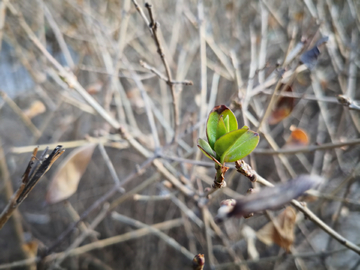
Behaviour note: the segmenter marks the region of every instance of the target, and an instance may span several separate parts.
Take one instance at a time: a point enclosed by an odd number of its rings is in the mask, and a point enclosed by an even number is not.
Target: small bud
[[[194,258],[192,262],[193,268],[195,270],[202,270],[205,264],[205,259],[204,254],[197,254]]]

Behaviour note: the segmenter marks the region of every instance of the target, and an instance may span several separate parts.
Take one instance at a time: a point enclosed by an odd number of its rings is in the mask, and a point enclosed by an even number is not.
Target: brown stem
[[[177,98],[175,88],[173,83],[172,82],[172,77],[170,68],[168,63],[165,57],[157,32],[159,24],[154,20],[153,12],[152,11],[152,7],[149,3],[145,3],[145,7],[147,8],[149,14],[150,20],[149,27],[152,31],[154,40],[157,47],[157,51],[162,61],[165,68],[167,79],[167,84],[168,84],[171,91],[173,101],[174,121],[175,125],[174,132],[174,136],[173,141],[177,140],[179,125],[179,114]]]
[[[215,163],[216,174],[215,177],[213,184],[211,188],[206,195],[206,196],[208,199],[210,195],[219,189],[226,187],[225,176],[224,176],[227,171],[230,168],[223,165],[219,165],[218,163]]]

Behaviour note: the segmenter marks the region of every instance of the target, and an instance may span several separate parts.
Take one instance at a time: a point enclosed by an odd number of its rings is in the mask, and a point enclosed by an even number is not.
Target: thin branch
[[[237,265],[248,264],[257,264],[268,262],[276,261],[282,258],[286,259],[289,258],[289,259],[294,258],[310,258],[317,257],[322,258],[320,257],[330,256],[337,253],[344,252],[348,250],[347,248],[341,248],[339,249],[334,250],[330,251],[312,252],[305,253],[291,254],[284,253],[282,256],[273,256],[256,259],[244,260],[246,261],[238,262],[224,263],[215,266],[215,269],[228,269],[233,266]]]
[[[120,182],[121,184],[119,177],[118,177],[115,169],[113,164],[110,159],[105,149],[104,145],[103,145],[100,141],[98,145],[101,153],[106,164],[107,165],[111,175],[114,181],[117,186],[120,186]],[[126,192],[125,191],[125,189],[121,187],[119,187],[119,191],[122,193]]]
[[[168,78],[155,68],[149,65],[145,62],[141,60],[140,63],[141,66],[147,69],[166,82],[168,82]],[[172,81],[169,83],[174,84],[191,85],[193,85],[193,83],[194,82],[185,80],[183,81]]]
[[[360,246],[358,246],[342,236],[326,224],[319,218],[309,209],[297,200],[291,200],[291,204],[300,211],[309,219],[312,221],[317,225],[324,231],[336,240],[341,244],[359,254],[360,254]],[[265,180],[260,183],[268,186],[273,187],[273,184]],[[245,163],[245,162],[241,161],[241,162],[244,167],[244,164],[248,166],[247,170],[245,171],[251,171],[252,170],[250,166]],[[241,172],[244,176],[248,177],[250,181],[254,181],[253,177],[249,178],[251,177],[247,176],[252,174],[245,174]],[[256,174],[255,175],[255,181],[258,178],[262,179],[263,178],[258,176],[260,175]],[[237,166],[238,166],[239,162],[236,162]]]
[[[20,118],[28,128],[33,134],[35,136],[41,136],[41,133],[37,128],[31,121],[23,112],[18,106],[5,92],[1,91],[0,92],[0,96],[9,106]]]
[[[174,85],[173,83],[172,85],[172,77],[170,68],[163,51],[157,31],[159,26],[158,22],[155,21],[152,9],[152,5],[148,4],[150,3],[145,3],[145,7],[147,8],[149,15],[150,19],[150,23],[148,25],[149,27],[152,31],[154,40],[157,47],[157,51],[164,65],[167,77],[167,84],[168,84],[171,91],[173,101],[174,121],[175,125],[174,130],[174,136],[173,141],[176,141],[177,139],[178,134],[179,130],[179,111],[177,98],[176,91]]]
[[[149,230],[149,231],[157,236],[182,254],[191,261],[192,261],[194,256],[195,255],[190,252],[184,247],[179,244],[176,240],[170,237],[164,233],[157,229],[152,226],[143,223],[125,216],[117,213],[118,212],[113,212],[112,215],[113,219],[114,219],[139,228],[145,228]]]
[[[67,256],[76,256],[93,250],[102,249],[109,246],[121,243],[127,241],[145,236],[151,233],[151,230],[147,228],[143,228],[123,234],[115,236],[100,240],[96,242],[84,245],[80,247],[75,248],[68,252]],[[166,230],[174,228],[182,225],[183,221],[179,217],[179,219],[170,220],[152,225],[150,226],[159,230]],[[47,262],[62,256],[64,252],[59,253],[55,253],[45,257],[44,261]],[[0,264],[0,269],[2,269],[1,266]]]
[[[88,136],[86,140],[79,140],[59,142],[55,144],[44,144],[36,146],[37,145],[24,146],[14,147],[10,148],[10,152],[15,154],[19,154],[31,152],[36,147],[38,147],[38,151],[41,151],[46,149],[46,147],[52,148],[55,147],[60,144],[61,145],[65,148],[69,149],[70,148],[74,148],[85,145],[89,144],[89,142],[98,143],[102,143],[106,146],[111,146],[120,149],[124,149],[128,147],[128,143],[124,140],[118,135],[108,135],[106,136],[97,138]]]
[[[6,8],[7,2],[10,0],[3,0],[0,4],[0,50],[1,52],[2,42],[2,38],[4,30],[5,21],[6,15]]]
[[[328,143],[320,145],[313,145],[305,147],[300,147],[292,149],[279,149],[275,151],[273,150],[260,149],[256,149],[252,152],[256,154],[267,155],[273,155],[288,154],[307,153],[322,150],[326,150],[344,147],[345,146],[349,146],[356,145],[360,144],[360,139],[354,139],[356,140],[351,140],[346,142],[334,143]]]
[[[73,223],[69,225],[67,229],[61,233],[51,246],[48,248],[47,253],[48,254],[52,251],[71,233],[78,225],[81,222],[91,213],[109,199],[117,193],[119,189],[119,186],[115,185],[107,192],[102,196],[99,198],[89,207],[82,213],[78,221]],[[120,187],[126,184],[132,180],[134,178],[144,173],[146,168],[150,165],[153,160],[153,158],[149,158],[131,174],[126,177],[121,183]]]
[[[69,65],[70,69],[73,69],[75,65],[70,53],[70,52],[65,41],[62,33],[53,17],[51,13],[45,4],[44,2],[43,5],[44,13],[46,17],[48,22],[54,33],[57,40],[68,65]]]

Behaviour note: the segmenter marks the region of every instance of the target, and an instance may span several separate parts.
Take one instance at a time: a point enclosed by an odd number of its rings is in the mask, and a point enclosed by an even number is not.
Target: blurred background
[[[315,174],[324,177],[321,187],[302,200],[306,201],[309,208],[330,227],[356,244],[360,243],[359,147],[360,113],[356,102],[358,98],[360,2],[356,0],[307,0],[201,1],[187,0],[169,1],[159,0],[151,2],[158,40],[175,84],[171,88],[167,83],[168,75],[148,24],[151,19],[144,1],[117,0],[99,1],[85,0],[45,1],[0,0],[0,212],[18,187],[34,148],[39,145],[41,151],[48,145],[51,151],[59,143],[67,150],[35,187],[10,220],[0,231],[0,269],[191,269],[191,255],[205,254],[206,269],[360,269],[359,255],[339,243],[299,212],[289,210],[294,216],[288,227],[281,218],[284,208],[268,214],[258,213],[248,219],[231,219],[217,226],[213,221],[222,200],[244,196],[250,187],[261,188],[231,168],[226,175],[227,187],[214,194],[203,208],[199,199],[212,184],[215,172],[213,163],[197,150],[197,139],[206,137],[204,130],[207,115],[215,105],[226,104],[236,114],[240,127],[246,124],[253,130],[260,132],[260,142],[256,150],[245,160],[262,176],[272,183],[284,182],[300,174]],[[276,240],[273,231],[266,231],[270,236],[259,236],[262,228],[277,217],[289,239]],[[84,221],[64,237],[63,232],[80,218],[84,214]],[[178,107],[178,130],[174,114],[173,93]],[[348,102],[346,107],[337,100],[338,95],[343,95]],[[162,233],[152,231],[145,225],[155,225]],[[147,162],[155,153],[157,164]],[[175,132],[180,136],[177,142],[172,141]],[[125,191],[119,190],[115,186],[120,182]],[[272,98],[275,89],[279,94]]]

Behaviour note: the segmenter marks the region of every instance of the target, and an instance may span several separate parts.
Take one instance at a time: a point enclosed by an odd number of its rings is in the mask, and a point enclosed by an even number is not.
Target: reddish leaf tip
[[[220,114],[226,110],[231,110],[225,105],[218,105],[220,106],[215,106],[211,112],[218,112],[216,113]]]

